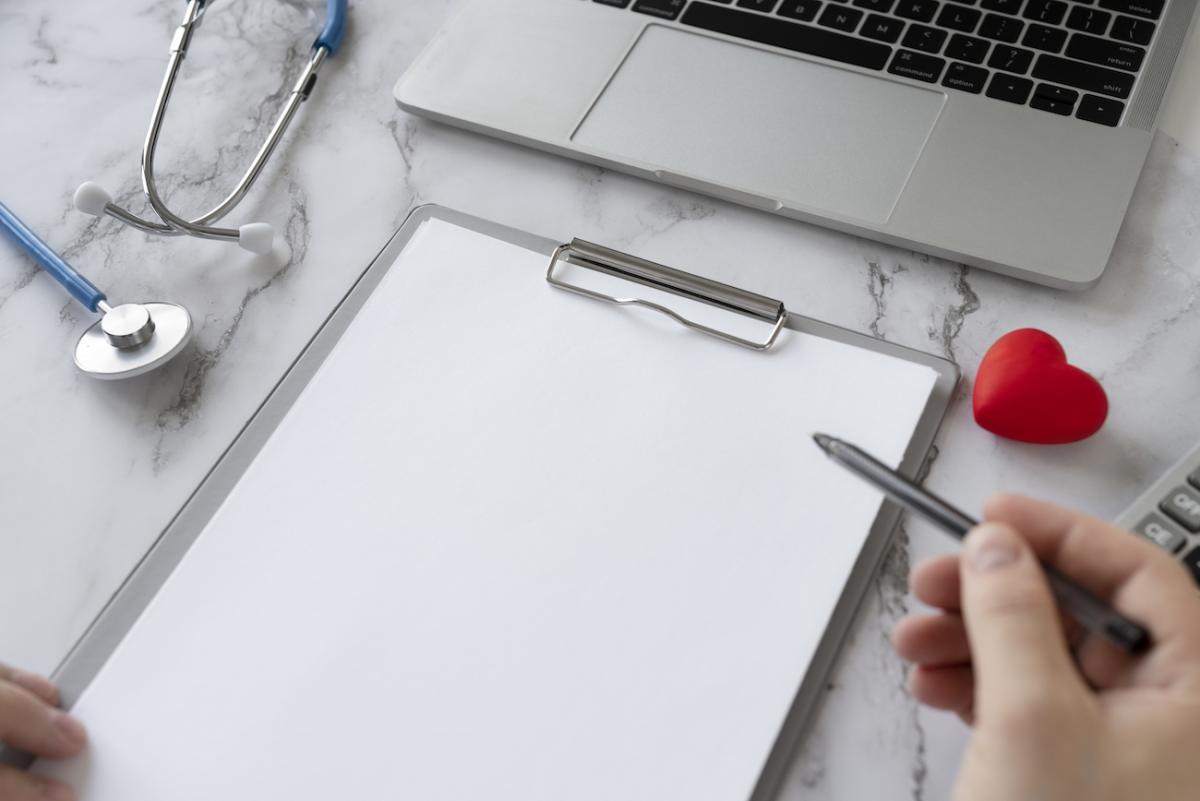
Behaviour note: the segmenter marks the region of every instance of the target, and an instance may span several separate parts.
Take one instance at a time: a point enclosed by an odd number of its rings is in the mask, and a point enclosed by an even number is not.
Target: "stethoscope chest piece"
[[[117,379],[135,376],[149,371],[165,363],[181,351],[190,339],[192,328],[190,315],[182,306],[164,302],[122,304],[116,307],[100,306],[105,315],[85,331],[76,345],[74,359],[76,366],[83,372],[100,379]]]

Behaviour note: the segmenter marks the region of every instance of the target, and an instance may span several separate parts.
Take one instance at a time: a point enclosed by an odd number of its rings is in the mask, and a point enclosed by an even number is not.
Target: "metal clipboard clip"
[[[574,239],[569,243],[561,245],[552,253],[546,275],[546,281],[556,288],[596,299],[621,305],[637,305],[652,309],[668,316],[685,326],[729,342],[758,351],[765,351],[774,345],[788,318],[788,314],[782,302],[579,239]],[[726,310],[740,313],[774,324],[769,336],[763,341],[749,340],[692,320],[665,306],[645,299],[617,297],[565,282],[553,275],[561,260],[708,304]]]

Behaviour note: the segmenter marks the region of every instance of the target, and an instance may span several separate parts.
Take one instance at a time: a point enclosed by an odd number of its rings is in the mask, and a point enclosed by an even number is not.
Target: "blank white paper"
[[[743,801],[749,796],[876,514],[879,495],[825,460],[808,437],[819,429],[858,442],[894,465],[900,461],[936,380],[931,368],[791,331],[772,352],[757,353],[690,331],[654,313],[620,308],[555,290],[544,281],[546,256],[440,221],[428,221],[418,231],[226,501],[75,707],[93,738],[85,757],[37,769],[76,784],[86,801],[325,801],[347,799],[534,801]]]

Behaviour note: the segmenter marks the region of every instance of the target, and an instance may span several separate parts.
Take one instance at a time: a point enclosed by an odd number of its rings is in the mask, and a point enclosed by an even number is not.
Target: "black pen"
[[[814,434],[813,439],[830,458],[874,486],[900,505],[926,519],[961,541],[979,522],[915,484],[855,446],[825,434]],[[1141,625],[1123,616],[1090,592],[1043,563],[1043,567],[1051,589],[1061,608],[1092,633],[1106,638],[1125,651],[1132,653],[1144,651],[1150,644],[1150,633]]]

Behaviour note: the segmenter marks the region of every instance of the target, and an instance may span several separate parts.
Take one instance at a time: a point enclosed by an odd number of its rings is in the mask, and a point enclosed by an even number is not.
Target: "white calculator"
[[[1117,518],[1116,523],[1151,540],[1180,559],[1189,567],[1194,579],[1200,584],[1200,445],[1197,445]]]

